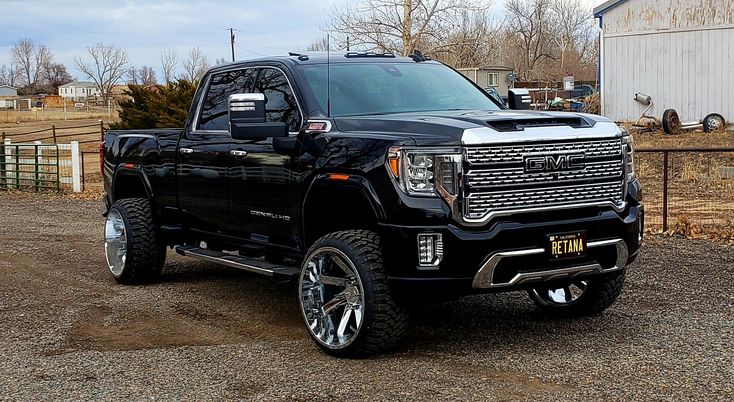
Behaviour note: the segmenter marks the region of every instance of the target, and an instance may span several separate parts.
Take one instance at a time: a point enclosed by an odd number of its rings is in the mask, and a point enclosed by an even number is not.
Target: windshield
[[[331,64],[330,76],[331,116],[335,117],[346,116],[453,110],[500,110],[500,107],[459,73],[445,66],[438,64],[414,63],[382,63],[355,63]],[[302,67],[302,71],[323,112],[327,111],[327,65],[321,64]]]

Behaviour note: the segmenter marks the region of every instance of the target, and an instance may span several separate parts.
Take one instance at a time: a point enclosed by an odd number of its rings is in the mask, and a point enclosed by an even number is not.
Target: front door
[[[230,144],[231,139],[228,128],[228,99],[231,94],[247,92],[252,86],[254,79],[254,69],[237,69],[213,74],[206,83],[204,96],[198,107],[194,120],[180,140],[178,150],[177,179],[178,183],[179,205],[185,216],[187,226],[196,230],[219,233],[231,222],[229,168],[231,163]]]
[[[275,245],[296,248],[298,244],[295,230],[298,213],[298,196],[292,169],[292,157],[275,153],[272,138],[263,138],[252,140],[232,140],[230,148],[232,161],[230,170],[231,180],[231,205],[234,223],[240,232],[240,236],[262,245]],[[301,124],[301,114],[295,94],[285,74],[281,69],[273,67],[264,67],[259,69],[254,91],[266,95],[266,121],[286,122],[293,137],[297,134]]]

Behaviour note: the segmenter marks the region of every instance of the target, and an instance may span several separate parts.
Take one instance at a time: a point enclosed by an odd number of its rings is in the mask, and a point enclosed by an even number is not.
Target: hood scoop
[[[522,131],[526,128],[556,126],[568,126],[574,128],[585,128],[592,127],[594,124],[579,116],[559,117],[556,116],[552,117],[538,117],[502,120],[491,120],[486,122],[487,126],[497,131],[502,132]]]

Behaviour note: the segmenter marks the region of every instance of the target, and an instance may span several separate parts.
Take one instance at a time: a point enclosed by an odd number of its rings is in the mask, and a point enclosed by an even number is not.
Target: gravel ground
[[[269,279],[169,254],[162,284],[137,287],[116,286],[103,263],[99,202],[0,192],[0,399],[26,400],[153,399],[175,400],[256,399],[451,400],[455,399],[492,400],[524,399],[543,400],[730,400],[734,392],[734,249],[721,243],[650,237],[629,276],[622,298],[600,318],[554,321],[539,314],[524,293],[476,296],[428,308],[413,317],[410,334],[398,351],[368,360],[338,360],[322,354],[308,338],[297,309],[294,289],[277,286]]]

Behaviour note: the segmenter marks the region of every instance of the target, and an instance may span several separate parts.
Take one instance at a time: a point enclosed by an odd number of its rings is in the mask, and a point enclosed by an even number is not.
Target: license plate
[[[587,244],[586,231],[580,231],[578,232],[573,232],[557,234],[553,234],[548,236],[549,243],[548,248],[549,254],[551,259],[558,259],[583,256],[586,255]]]

